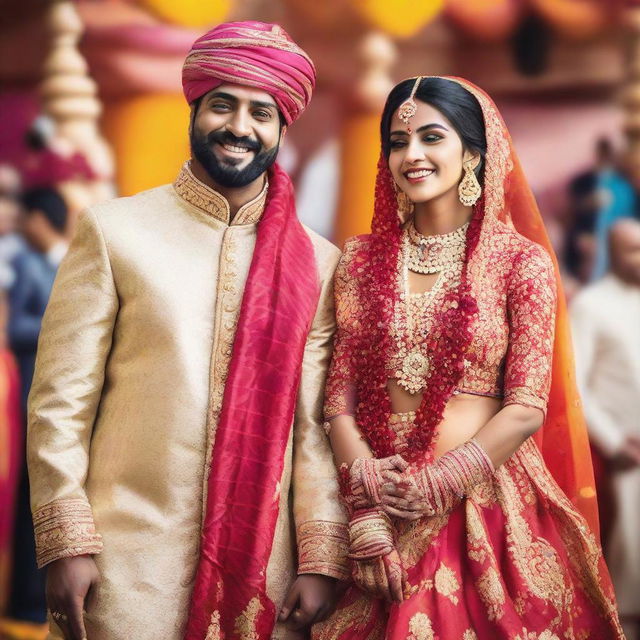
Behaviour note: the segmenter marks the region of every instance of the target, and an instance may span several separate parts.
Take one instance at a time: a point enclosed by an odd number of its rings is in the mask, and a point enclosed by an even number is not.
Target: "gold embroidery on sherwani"
[[[217,340],[215,341],[212,356],[210,387],[210,399],[208,411],[207,430],[207,443],[205,473],[205,484],[203,498],[205,505],[207,496],[206,483],[209,475],[212,451],[212,445],[220,416],[225,386],[232,354],[233,344],[242,298],[235,285],[238,275],[235,267],[236,257],[236,244],[232,235],[228,234],[223,245],[220,260],[218,296],[216,301],[215,324]]]
[[[194,206],[218,220],[227,224],[231,224],[231,215],[228,201],[216,191],[198,180],[192,172],[188,161],[183,166],[173,185],[179,196]],[[245,224],[254,224],[259,221],[265,206],[268,187],[268,183],[265,179],[265,184],[258,196],[241,207],[237,212],[232,223],[236,225]]]
[[[346,560],[348,552],[348,529],[346,524],[318,520],[304,522],[298,528],[297,536],[298,548],[298,573],[318,573],[334,577],[341,580],[347,580],[350,574]]]
[[[468,629],[463,633],[462,640],[478,640],[478,636],[477,635],[473,629]]]
[[[239,635],[240,640],[258,640],[258,634],[256,630],[256,624],[258,615],[265,609],[260,602],[258,597],[254,597],[249,602],[242,614],[235,619],[234,628],[235,633]]]
[[[97,554],[102,552],[102,537],[96,531],[91,508],[87,500],[79,499],[57,499],[43,506],[36,511],[33,516],[37,561],[40,568],[53,561],[61,558],[83,554]]]
[[[409,622],[409,630],[410,634],[407,638],[407,640],[434,640],[435,636],[430,619],[426,613],[420,612],[413,615]]]
[[[225,385],[231,360],[233,346],[242,300],[242,291],[238,291],[238,261],[236,241],[232,233],[228,232],[223,235],[215,313],[215,340],[211,358],[210,395],[207,419],[207,437],[203,483],[203,513],[206,505],[209,473],[214,440],[222,406]],[[258,222],[264,210],[268,187],[267,181],[258,196],[240,208],[232,221],[228,201],[220,194],[195,178],[188,161],[183,166],[173,185],[179,196],[194,206],[218,220],[232,226],[254,224]]]

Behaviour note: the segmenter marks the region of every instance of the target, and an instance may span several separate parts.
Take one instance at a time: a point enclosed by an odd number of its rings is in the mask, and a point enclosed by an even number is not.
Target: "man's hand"
[[[640,438],[633,435],[628,435],[625,440],[619,452],[616,453],[611,460],[613,465],[616,470],[623,471],[629,470],[640,466]]]
[[[305,574],[297,577],[288,593],[279,615],[280,622],[288,622],[287,626],[296,631],[325,619],[331,611],[335,603],[336,579],[317,574]]]
[[[46,595],[48,607],[52,614],[53,619],[63,632],[66,640],[87,640],[83,617],[85,601],[91,589],[96,589],[100,579],[98,570],[92,557],[87,555],[60,559],[53,562],[47,567]]]

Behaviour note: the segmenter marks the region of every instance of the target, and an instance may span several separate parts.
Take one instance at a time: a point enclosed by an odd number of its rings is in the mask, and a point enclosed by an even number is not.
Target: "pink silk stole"
[[[313,247],[305,231],[296,216],[292,185],[287,174],[276,165],[270,170],[268,194],[264,213],[258,225],[256,245],[243,297],[219,422],[213,446],[206,510],[202,531],[200,555],[185,636],[187,640],[251,637],[257,640],[269,640],[277,612],[266,594],[266,570],[271,551],[278,512],[280,483],[293,418],[305,344],[319,297],[319,285]]]

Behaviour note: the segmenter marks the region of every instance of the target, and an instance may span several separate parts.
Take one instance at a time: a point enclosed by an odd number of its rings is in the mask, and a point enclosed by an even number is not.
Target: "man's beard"
[[[225,188],[239,188],[249,185],[261,175],[275,162],[279,148],[279,143],[271,149],[265,150],[259,142],[248,137],[237,137],[227,131],[214,131],[205,136],[192,129],[190,136],[190,143],[192,155],[196,158],[215,183]],[[212,145],[217,143],[245,147],[254,152],[254,158],[248,165],[241,169],[234,167],[229,161],[233,162],[232,157],[226,161],[221,161],[212,150]]]

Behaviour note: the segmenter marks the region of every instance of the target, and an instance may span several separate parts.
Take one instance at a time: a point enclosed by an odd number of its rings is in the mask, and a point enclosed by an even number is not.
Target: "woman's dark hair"
[[[431,105],[445,116],[453,126],[460,137],[466,150],[480,153],[481,161],[475,171],[482,185],[483,177],[484,161],[486,153],[486,139],[483,112],[475,96],[457,82],[443,78],[432,78],[426,77],[421,80],[415,95],[416,99]],[[391,122],[393,115],[402,103],[408,99],[415,83],[415,79],[408,79],[395,86],[388,96],[381,119],[381,138],[383,153],[387,159],[391,151],[390,136]]]

